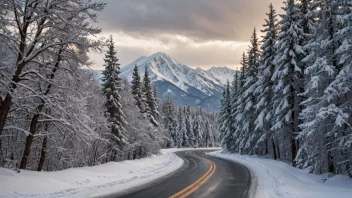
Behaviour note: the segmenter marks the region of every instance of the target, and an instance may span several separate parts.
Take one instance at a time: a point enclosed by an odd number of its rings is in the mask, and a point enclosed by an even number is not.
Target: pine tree
[[[187,138],[188,142],[187,143],[185,142],[186,145],[188,143],[189,148],[190,147],[195,147],[196,145],[196,138],[193,132],[192,120],[191,115],[191,108],[188,106],[189,107],[185,108],[185,131],[184,138],[188,137]]]
[[[159,113],[157,108],[156,101],[154,98],[153,90],[152,90],[150,81],[149,74],[147,67],[145,67],[145,73],[143,81],[143,85],[142,92],[145,97],[144,96],[144,100],[145,104],[144,103],[145,108],[145,112],[153,125],[156,127],[159,125],[158,121]]]
[[[196,114],[193,121],[193,131],[195,138],[196,141],[195,142],[196,147],[203,147],[204,145],[204,123],[204,116],[201,108],[197,108],[199,109],[196,109]]]
[[[336,101],[336,104],[331,104],[327,107],[320,110],[320,115],[330,115],[335,124],[333,132],[335,134],[328,134],[331,138],[328,143],[332,142],[331,149],[336,149],[334,153],[328,153],[328,158],[335,158],[328,163],[329,170],[332,164],[335,168],[334,173],[338,172],[347,173],[351,179],[352,177],[352,125],[351,127],[352,119],[352,99],[351,101],[352,93],[352,18],[351,1],[337,0],[338,13],[337,22],[339,22],[339,30],[336,32],[335,37],[338,42],[338,48],[336,49],[335,56],[337,57],[338,61],[336,69],[337,75],[326,90],[324,98],[325,101]]]
[[[276,50],[275,45],[277,41],[278,29],[278,22],[276,12],[272,4],[270,4],[269,9],[269,13],[265,14],[269,17],[264,21],[267,22],[263,25],[264,29],[262,31],[264,34],[261,48],[262,52],[260,60],[259,73],[259,78],[256,84],[256,88],[255,93],[257,96],[257,100],[255,108],[258,113],[258,117],[255,121],[255,130],[260,138],[256,144],[256,148],[263,147],[263,142],[265,149],[265,154],[268,154],[268,139],[271,139],[272,143],[274,140],[272,134],[270,130],[273,116],[273,111],[272,100],[274,95],[273,90],[273,83],[272,79],[271,79],[275,69],[274,60],[276,54]],[[272,148],[273,152],[275,152],[275,148]],[[274,153],[274,160],[276,157]]]
[[[135,65],[134,70],[132,75],[132,79],[133,79],[131,83],[132,83],[132,93],[136,101],[136,104],[140,110],[141,114],[142,113],[146,110],[144,110],[143,101],[142,90],[141,77],[140,77],[137,65]]]
[[[309,76],[305,94],[307,98],[303,103],[305,107],[301,115],[304,122],[301,126],[302,130],[300,136],[304,139],[304,143],[299,152],[297,158],[301,168],[311,167],[311,171],[315,173],[329,172],[334,173],[338,170],[352,176],[351,168],[351,152],[346,149],[352,142],[351,138],[352,130],[350,125],[351,121],[351,102],[347,98],[352,95],[351,88],[351,47],[352,42],[351,35],[351,11],[343,8],[348,7],[345,1],[330,1],[320,1],[320,8],[316,11],[319,18],[317,29],[319,33],[312,39],[309,50],[310,54],[308,62],[313,62],[312,65],[306,68],[306,72]]]
[[[254,132],[255,127],[254,122],[257,117],[255,109],[256,99],[254,92],[256,88],[256,83],[258,80],[258,73],[260,52],[259,47],[259,42],[255,28],[251,38],[251,43],[250,48],[248,54],[248,66],[246,69],[245,78],[245,82],[243,86],[243,91],[239,99],[243,102],[243,105],[240,113],[242,117],[237,121],[242,123],[238,129],[238,133],[243,134],[244,138],[241,146],[244,150],[244,152],[249,153],[253,153],[252,147],[258,138],[258,133]]]
[[[154,86],[153,89],[153,95],[156,108],[157,109],[159,109],[159,104],[158,91],[156,86]]]
[[[221,109],[220,116],[220,124],[221,142],[222,146],[226,149],[230,149],[230,145],[228,145],[230,137],[231,133],[232,135],[231,128],[231,106],[230,101],[231,103],[231,98],[230,85],[228,81],[227,84],[225,91],[224,89]]]
[[[113,38],[111,37],[109,41],[108,51],[107,52],[104,59],[105,63],[105,69],[103,72],[103,91],[106,98],[105,106],[106,110],[106,115],[108,119],[110,130],[111,128],[112,141],[118,145],[121,149],[126,143],[126,138],[124,126],[127,122],[125,118],[121,103],[121,97],[119,93],[121,90],[121,86],[120,82],[121,80],[119,76],[120,72],[120,65],[116,56],[116,51],[115,51]],[[114,150],[115,145],[112,145],[112,146]]]
[[[287,0],[284,8],[285,14],[282,15],[281,28],[281,32],[278,38],[277,51],[275,59],[275,63],[277,67],[273,75],[272,79],[274,83],[275,98],[274,96],[275,116],[276,118],[274,122],[273,128],[283,140],[282,144],[290,151],[290,156],[293,166],[296,166],[296,161],[295,160],[298,148],[298,143],[296,137],[300,131],[299,124],[300,126],[299,114],[301,113],[301,109],[302,95],[301,97],[302,86],[304,79],[302,62],[301,57],[304,52],[300,44],[304,38],[304,34],[300,22],[299,10],[293,0]]]
[[[238,92],[236,97],[232,98],[231,105],[231,116],[233,120],[234,118],[232,126],[234,130],[234,131],[230,138],[233,141],[230,149],[231,151],[240,152],[240,145],[242,141],[240,128],[241,128],[243,123],[240,121],[242,118],[242,114],[244,106],[244,104],[241,100],[241,97],[244,91],[243,86],[245,83],[246,70],[248,66],[248,60],[247,56],[244,52],[240,63],[242,67],[241,68],[241,72],[238,82],[239,86],[238,88]]]
[[[176,146],[179,148],[183,147],[183,146],[184,138],[183,140],[184,131],[185,125],[184,127],[183,112],[181,107],[179,107],[177,113],[177,124],[176,139],[176,143],[175,147]]]
[[[219,116],[219,124],[220,140],[221,146],[226,149],[227,149],[227,142],[225,138],[226,134],[225,127],[224,128],[225,120],[223,119],[226,112],[226,103],[225,101],[227,97],[226,96],[226,90],[224,90],[222,94],[221,101]]]
[[[201,138],[202,136],[201,127],[200,121],[197,115],[193,121],[193,125],[192,123],[193,129],[192,129],[194,136],[195,140],[194,142],[194,146],[198,148],[199,147],[201,147]]]
[[[236,71],[232,82],[230,94],[231,95],[230,98],[230,121],[229,125],[230,129],[230,133],[226,135],[226,139],[228,140],[223,140],[227,142],[227,149],[229,150],[233,150],[235,146],[235,141],[233,135],[237,127],[236,125],[235,118],[236,120],[235,113],[236,105],[239,93],[239,88],[240,90],[239,83],[239,77],[238,73],[240,73]]]
[[[240,81],[240,85],[238,85],[242,88],[245,82],[246,76],[246,69],[248,66],[248,58],[245,52],[243,52],[242,58],[240,62],[241,66],[242,66],[241,69]]]
[[[164,103],[163,105],[164,117],[164,124],[166,129],[168,130],[169,134],[173,141],[173,144],[171,144],[177,146],[177,123],[175,119],[175,110],[174,105],[171,99],[171,98],[168,97]]]
[[[204,130],[204,143],[205,147],[211,147],[215,146],[214,141],[212,130],[210,125],[209,120],[206,120]]]
[[[185,147],[185,148],[189,147],[189,140],[186,127],[186,108],[184,107],[180,107],[179,112],[180,116],[179,123],[179,128],[180,134],[182,137],[182,142],[181,147]]]

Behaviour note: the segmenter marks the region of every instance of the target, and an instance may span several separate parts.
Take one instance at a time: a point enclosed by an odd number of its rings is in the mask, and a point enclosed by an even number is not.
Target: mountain
[[[169,96],[173,99],[176,104],[183,106],[185,105],[198,106],[208,111],[219,110],[221,94],[228,79],[231,82],[236,71],[225,67],[214,67],[208,70],[204,70],[200,68],[194,69],[187,66],[181,63],[168,55],[164,53],[159,52],[148,57],[141,57],[126,66],[121,68],[121,78],[126,78],[130,83],[132,80],[132,75],[135,64],[137,65],[141,76],[144,76],[145,66],[150,74],[151,82],[158,88],[159,100],[163,100]]]

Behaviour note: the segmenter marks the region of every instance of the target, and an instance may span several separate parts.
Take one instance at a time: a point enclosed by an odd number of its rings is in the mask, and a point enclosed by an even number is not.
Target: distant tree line
[[[171,137],[168,143],[167,147],[179,147],[177,148],[186,147],[196,147],[194,148],[203,147],[214,147],[219,146],[218,119],[218,114],[205,112],[200,108],[195,108],[190,106],[184,107],[177,107],[169,97],[161,104],[162,120],[164,127],[167,131],[169,136]]]
[[[145,67],[144,77],[142,82],[138,69],[137,64],[134,68],[132,84],[132,94],[134,95],[135,105],[139,107],[140,112],[144,117],[149,119],[151,124],[155,126],[160,126],[166,131],[169,138],[167,142],[167,148],[178,147],[178,148],[185,147],[213,147],[219,145],[218,128],[218,114],[205,112],[202,109],[189,106],[185,107],[179,107],[174,104],[170,96],[167,99],[159,104],[158,99],[158,93],[156,87],[152,90],[150,84],[149,73],[147,67]]]
[[[279,19],[272,5],[271,5],[262,31],[264,35],[260,40],[255,30],[251,38],[249,51],[243,55],[241,72],[236,75],[233,82],[229,84],[223,95],[220,116],[221,145],[227,150],[244,154],[250,154],[263,155],[286,162],[296,167],[309,169],[313,173],[347,174],[352,178],[352,32],[352,2],[343,0],[286,0],[284,7],[284,12]]]

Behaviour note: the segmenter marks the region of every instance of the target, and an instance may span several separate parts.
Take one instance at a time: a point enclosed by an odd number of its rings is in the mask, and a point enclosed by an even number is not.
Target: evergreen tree
[[[153,89],[153,95],[156,108],[157,109],[159,109],[159,102],[158,95],[158,91],[156,86],[154,86]]]
[[[229,125],[230,129],[230,133],[226,135],[227,149],[229,150],[233,150],[235,143],[235,141],[233,137],[233,133],[234,133],[236,129],[235,114],[236,105],[239,93],[239,88],[240,90],[239,83],[239,72],[236,71],[232,82],[230,94],[231,95],[230,98],[230,121]]]
[[[228,81],[227,84],[227,85],[225,90],[223,94],[222,104],[221,108],[220,117],[220,124],[221,142],[222,146],[226,149],[229,149],[230,147],[228,140],[229,140],[231,134],[231,106],[230,101],[231,103],[231,98],[230,85]]]
[[[240,114],[242,115],[238,121],[242,124],[237,129],[238,133],[243,134],[244,138],[241,146],[244,152],[252,152],[252,146],[258,139],[258,133],[254,133],[255,126],[254,122],[257,116],[255,109],[256,99],[254,92],[256,88],[256,83],[258,80],[258,73],[260,52],[259,47],[259,42],[255,28],[251,38],[251,43],[250,48],[248,54],[248,68],[246,68],[245,78],[245,82],[243,86],[243,91],[239,99],[243,102],[243,105]]]
[[[180,134],[182,135],[182,147],[189,147],[189,140],[186,127],[186,109],[185,107],[181,108],[180,106],[180,110],[179,112],[180,114],[179,125]]]
[[[168,97],[164,103],[164,123],[165,127],[168,131],[170,136],[172,138],[173,144],[171,144],[177,146],[177,123],[175,119],[176,115],[175,114],[175,109],[172,101],[171,98]]]
[[[121,90],[121,80],[119,76],[120,72],[120,69],[114,46],[113,38],[111,37],[109,41],[108,51],[107,52],[104,59],[105,63],[105,69],[103,72],[103,91],[106,98],[105,106],[106,110],[106,115],[108,119],[109,125],[111,132],[113,142],[117,144],[120,148],[126,144],[126,138],[124,126],[127,124],[120,101],[121,101],[121,97],[119,93]],[[113,149],[116,147],[112,144]]]
[[[278,27],[278,23],[277,16],[272,4],[270,4],[269,9],[269,13],[265,14],[269,17],[264,21],[267,22],[263,25],[264,29],[262,31],[264,34],[261,48],[262,52],[260,60],[259,73],[259,78],[256,84],[256,88],[255,93],[257,95],[257,99],[255,108],[258,113],[258,117],[255,121],[256,126],[255,130],[258,134],[260,140],[255,144],[256,148],[261,148],[265,147],[265,154],[268,154],[268,141],[269,137],[274,143],[274,140],[272,134],[270,130],[272,122],[273,114],[272,109],[273,111],[272,100],[274,95],[273,88],[273,83],[272,79],[271,79],[275,69],[274,60],[276,54],[276,50],[275,45],[277,41]],[[273,153],[275,152],[275,148],[272,147]],[[264,146],[262,145],[264,142]]]
[[[193,129],[193,133],[195,138],[194,145],[194,146],[198,148],[199,147],[201,147],[202,138],[202,134],[200,121],[197,116],[196,117],[193,121],[193,125],[192,123]]]
[[[184,146],[183,144],[184,140],[183,137],[185,129],[183,116],[183,112],[181,107],[180,106],[177,112],[177,123],[176,140],[176,145],[179,149],[180,148]]]
[[[154,99],[154,95],[153,91],[151,87],[151,81],[150,83],[149,73],[147,67],[145,67],[145,73],[143,81],[143,87],[142,91],[144,96],[145,96],[144,100],[145,102],[144,107],[145,105],[145,112],[153,125],[156,127],[160,124],[158,122],[159,113],[157,107],[156,100]]]
[[[224,116],[226,113],[226,103],[225,101],[227,97],[226,94],[226,90],[224,90],[222,94],[221,101],[219,116],[219,126],[220,138],[221,146],[226,149],[227,149],[227,139],[225,138],[226,134],[225,128],[224,125],[225,123]]]
[[[188,142],[188,146],[191,147],[195,147],[196,145],[196,138],[193,132],[192,120],[191,115],[191,108],[188,106],[189,107],[185,108],[185,131],[184,138],[188,137],[187,138]],[[186,142],[185,143],[186,145]]]
[[[206,120],[204,130],[205,137],[203,138],[205,139],[204,142],[204,146],[207,147],[211,147],[215,146],[214,141],[212,130],[210,125],[209,120]]]
[[[303,74],[303,69],[301,57],[304,52],[300,44],[304,38],[304,34],[300,22],[300,17],[299,15],[300,11],[293,1],[295,0],[287,0],[284,9],[285,13],[282,17],[281,26],[281,32],[278,38],[277,51],[275,59],[275,63],[277,67],[273,75],[272,79],[274,83],[275,98],[274,96],[275,116],[276,118],[274,122],[273,128],[283,140],[282,145],[286,150],[290,150],[290,159],[294,167],[296,164],[295,160],[298,148],[298,143],[296,137],[300,131],[299,124],[300,124],[299,115],[301,112],[301,106],[302,98],[301,94],[302,90],[302,82],[304,81]]]
[[[352,99],[351,101],[352,93],[352,16],[351,1],[337,0],[338,9],[338,15],[339,30],[336,32],[335,37],[338,42],[338,47],[336,50],[335,55],[338,60],[336,70],[337,75],[326,90],[325,92],[324,101],[336,101],[336,104],[331,104],[327,107],[321,109],[319,113],[322,117],[329,115],[335,123],[334,127],[333,134],[328,134],[329,139],[327,143],[329,149],[329,142],[333,143],[330,148],[335,152],[328,152],[327,155],[329,159],[334,158],[328,163],[329,171],[337,172],[347,173],[351,179],[352,177],[352,125],[351,127],[352,119]],[[332,163],[335,166],[331,167]],[[335,170],[331,169],[330,168],[335,168]]]
[[[204,145],[204,135],[205,137],[204,130],[204,121],[205,117],[204,116],[201,108],[200,108],[196,110],[196,114],[194,119],[193,122],[193,132],[196,139],[196,147],[203,147]]]
[[[242,140],[239,128],[240,129],[243,123],[241,122],[240,122],[242,115],[244,104],[241,100],[241,97],[244,91],[243,86],[245,83],[246,69],[248,66],[248,61],[247,56],[244,52],[240,63],[242,67],[241,68],[241,73],[238,82],[239,85],[236,97],[232,98],[231,105],[231,119],[235,119],[232,122],[232,127],[234,130],[233,134],[231,135],[230,139],[233,140],[231,147],[232,148],[227,148],[233,151],[240,152],[240,143]]]
[[[351,102],[347,98],[351,96],[351,42],[351,20],[345,20],[352,15],[350,10],[346,12],[345,8],[349,6],[343,1],[320,1],[320,8],[316,11],[319,18],[317,29],[319,33],[313,38],[309,47],[310,56],[307,62],[313,62],[312,65],[306,68],[306,72],[309,76],[305,94],[307,98],[303,103],[305,107],[301,115],[304,122],[301,126],[302,130],[300,134],[304,142],[298,154],[297,159],[301,168],[311,167],[311,171],[315,173],[327,172],[334,173],[338,170],[352,175],[350,168],[352,164],[351,161],[351,151],[348,151],[346,145],[352,142],[350,137],[352,133],[350,125],[351,121],[350,112],[351,114]]]
[[[318,118],[317,114],[322,106],[326,106],[326,104],[322,104],[321,98],[324,94],[324,91],[335,76],[334,56],[335,50],[333,38],[336,32],[335,27],[336,22],[331,21],[336,15],[327,16],[327,10],[331,10],[330,6],[321,4],[320,9],[315,11],[315,15],[319,17],[319,21],[317,24],[317,29],[320,33],[315,35],[305,47],[309,54],[305,59],[305,63],[313,63],[304,69],[307,76],[306,90],[304,93],[305,99],[302,103],[305,107],[300,116],[303,123],[301,126],[300,139],[305,139],[298,153],[297,160],[299,167],[305,167],[310,166],[316,162],[317,166],[312,166],[312,170],[313,172],[322,170],[321,164],[325,164],[320,161],[321,160],[325,161],[323,157],[324,153],[316,155],[318,151],[325,143],[325,137],[324,137],[331,128],[320,122]],[[311,145],[314,140],[316,147]],[[326,124],[329,120],[324,120]]]
[[[134,70],[132,75],[132,79],[133,79],[131,83],[132,83],[132,93],[136,101],[136,104],[139,108],[141,113],[142,113],[146,110],[144,110],[143,101],[142,90],[141,77],[140,77],[137,65],[135,65]]]
[[[242,58],[240,62],[241,66],[242,66],[241,69],[240,81],[240,85],[238,85],[242,88],[245,83],[246,75],[246,69],[248,66],[248,58],[245,52],[243,52]]]

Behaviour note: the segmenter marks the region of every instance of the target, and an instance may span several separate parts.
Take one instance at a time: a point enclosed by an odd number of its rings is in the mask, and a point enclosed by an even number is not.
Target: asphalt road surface
[[[184,159],[184,165],[180,169],[173,173],[142,187],[135,188],[116,195],[108,196],[112,198],[183,198],[187,197],[192,198],[247,198],[251,182],[251,176],[249,170],[240,164],[226,160],[206,155],[205,152],[210,152],[197,150],[198,151],[185,151],[176,153],[178,156]]]

